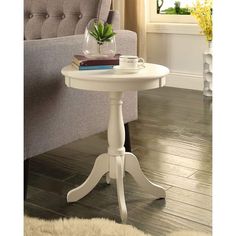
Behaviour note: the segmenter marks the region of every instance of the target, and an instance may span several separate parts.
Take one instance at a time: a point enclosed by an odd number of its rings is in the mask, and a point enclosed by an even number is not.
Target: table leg
[[[109,158],[108,154],[100,154],[102,155],[98,156],[96,160],[92,170],[90,174],[84,183],[76,188],[75,188],[68,192],[67,197],[67,202],[74,202],[79,200],[88,194],[97,184],[104,174],[106,174],[109,170]]]
[[[126,222],[127,216],[127,210],[125,200],[123,181],[124,173],[124,160],[125,150],[124,146],[125,140],[125,131],[123,119],[122,108],[122,92],[110,92],[109,96],[110,98],[110,111],[108,129],[108,142],[109,146],[108,149],[108,153],[110,158],[109,167],[110,167],[109,172],[109,178],[116,179],[117,191],[118,200],[120,213],[121,217],[123,223]]]
[[[153,195],[158,199],[163,198],[167,197],[166,196],[165,190],[160,186],[155,184],[148,180],[141,170],[140,165],[137,158],[134,154],[126,152],[125,155],[125,171],[126,171],[132,176],[139,186],[147,192]]]
[[[127,209],[125,200],[124,189],[123,179],[122,164],[121,158],[118,155],[116,158],[116,178],[117,192],[119,208],[121,218],[123,223],[126,223],[127,217]]]
[[[124,185],[123,180],[125,172],[126,171],[131,174],[136,181],[143,189],[152,194],[157,198],[165,198],[165,192],[163,188],[153,183],[146,178],[141,169],[138,161],[135,155],[129,152],[125,152],[124,144],[125,142],[125,132],[122,111],[122,92],[110,92],[109,96],[110,98],[110,111],[108,129],[108,153],[103,154],[99,156],[96,160],[93,168],[88,178],[83,184],[76,188],[70,191],[67,195],[67,201],[72,202],[76,201],[82,198],[90,192],[94,188],[101,178],[102,176],[106,174],[106,180],[109,184],[110,179],[116,179],[118,201],[122,222],[126,222],[127,218],[127,211],[124,192]]]

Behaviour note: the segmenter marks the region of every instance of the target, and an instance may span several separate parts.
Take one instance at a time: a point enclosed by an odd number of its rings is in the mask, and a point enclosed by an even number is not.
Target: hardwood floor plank
[[[196,160],[201,160],[209,161],[211,156],[212,155],[208,152],[204,152],[186,149],[184,148],[176,147],[169,145],[162,145],[152,140],[146,142],[144,141],[140,143],[135,143],[138,145],[148,150],[152,150],[170,154],[178,156]]]
[[[140,98],[141,95],[156,96],[158,101],[160,100],[158,99],[167,100],[165,101],[177,100],[181,103],[185,103],[189,101],[193,102],[193,101],[209,103],[210,105],[211,101],[211,98],[210,100],[205,98],[206,97],[202,96],[202,92],[197,90],[183,89],[178,89],[171,87],[163,87],[161,88],[143,91],[138,92]],[[190,106],[191,108],[191,103]],[[168,97],[167,95],[168,93]]]
[[[186,219],[206,226],[211,227],[211,211],[193,206],[191,205],[175,201],[170,199],[162,200],[156,200],[150,201],[150,199],[138,199],[140,200],[129,202],[130,213],[131,211],[132,213],[132,209],[136,209],[139,208],[141,212],[145,211],[146,208],[150,209],[150,214],[153,214],[158,211],[158,213],[164,212],[165,213]]]
[[[56,158],[58,159],[56,161],[49,157],[48,155],[43,154],[38,157],[35,157],[30,160],[30,171],[37,173],[40,173],[46,175],[62,180],[66,178],[67,178],[75,173],[75,170],[74,172],[70,169],[69,169],[64,166],[63,168],[60,164],[60,158]]]
[[[53,211],[47,210],[49,209],[42,208],[37,205],[27,202],[25,202],[24,205],[24,215],[28,215],[26,216],[32,217],[44,219],[48,219],[50,220],[55,219],[59,219],[63,217],[64,217],[64,215],[57,213]]]
[[[137,157],[140,162],[140,165],[143,170],[143,168],[151,170],[155,172],[159,172],[178,176],[187,177],[194,174],[196,171],[196,169],[191,167],[191,168],[184,166],[180,166],[164,160],[160,158],[159,157],[158,153],[154,153],[158,155],[153,155],[156,157],[150,156],[148,151],[147,153],[144,151],[140,151],[140,148],[137,149],[132,152],[137,156]]]
[[[180,156],[160,151],[148,149],[148,148],[139,147],[139,148],[134,151],[134,153],[139,159],[142,163],[146,162],[150,161],[148,162],[154,163],[159,161],[160,162],[168,163],[174,165],[181,170],[181,167],[189,168],[196,171],[192,172],[194,173],[198,170],[202,170],[210,172],[212,169],[212,164],[210,160],[202,161],[197,160]]]
[[[160,185],[165,184],[172,186],[178,187],[184,189],[198,193],[204,194],[210,196],[212,195],[212,191],[211,186],[210,184],[202,183],[196,180],[193,180],[191,179],[178,176],[170,175],[158,172],[154,173],[154,172],[143,168],[143,170],[147,177],[154,182],[156,182],[160,184]]]
[[[176,111],[178,111],[182,109],[188,111],[190,115],[194,112],[198,112],[199,114],[203,114],[208,117],[211,117],[211,101],[210,99],[206,99],[201,95],[200,94],[194,97],[192,90],[190,96],[187,95],[185,91],[177,96],[175,90],[173,96],[170,94],[168,94],[168,97],[162,93],[162,94],[158,91],[156,89],[156,94],[151,91],[145,92],[146,91],[139,92],[139,95],[140,103],[139,103],[143,110],[145,110],[149,107],[153,107],[157,109],[163,108],[164,110],[169,112],[168,108],[171,107],[171,111],[175,111],[175,108],[177,108]],[[148,106],[143,106],[143,104],[146,104],[149,103]],[[167,89],[165,88],[164,87],[163,91]],[[157,105],[159,106],[154,106]]]
[[[192,143],[184,141],[177,140],[166,138],[163,139],[159,138],[155,138],[151,141],[160,144],[162,146],[170,146],[179,148],[184,149],[190,150],[195,152],[199,152],[204,154],[208,154],[206,155],[211,156],[211,145],[208,146],[210,147],[204,147],[199,145],[195,143]]]
[[[208,195],[201,194],[187,190],[175,187],[171,187],[166,191],[167,199],[171,199],[176,201],[181,202],[198,207],[204,209],[211,211],[212,207],[212,200],[211,196],[206,196]]]
[[[172,199],[168,199],[167,198],[165,207],[162,210],[167,213],[184,218],[210,227],[212,226],[211,211],[193,206],[188,204],[183,203],[171,200]]]
[[[65,197],[54,193],[45,191],[41,191],[39,194],[28,200],[28,202],[40,206],[41,208],[45,208],[50,210],[51,211],[58,213],[61,215],[65,215],[67,217],[77,217],[86,218],[90,219],[96,217],[100,217],[109,218],[112,213],[111,214],[107,212],[100,211],[90,206],[83,206],[82,204],[78,203],[76,204],[72,203],[68,204]]]
[[[198,171],[193,174],[194,175],[189,176],[190,179],[194,179],[199,181],[202,182],[203,182],[211,184],[212,182],[212,173],[205,171]]]
[[[74,165],[78,165],[77,162],[81,160],[87,160],[87,158],[91,157],[91,154],[90,154],[77,150],[70,149],[66,146],[63,146],[56,149],[46,152],[45,155],[52,157],[58,157],[62,158],[63,161],[65,161],[68,159],[69,159],[68,163],[63,163],[63,165],[69,165],[69,163],[72,167]],[[79,142],[80,142],[80,140],[76,141]]]
[[[139,117],[139,121],[131,122],[130,124],[130,128],[133,135],[133,136],[130,137],[134,139],[135,141],[137,137],[140,140],[144,140],[146,139],[142,139],[143,135],[143,134],[152,135],[151,138],[156,138],[169,139],[175,141],[179,141],[199,146],[203,148],[211,148],[211,137],[208,136],[207,139],[205,136],[193,134],[191,131],[191,127],[179,128],[177,125],[173,124],[163,124],[163,121],[158,121],[160,120],[156,119],[152,121],[147,121]]]
[[[34,188],[36,187],[42,191],[42,190],[45,191],[56,193],[60,195],[62,195],[66,197],[67,192],[71,189],[74,188],[74,185],[68,183],[66,184],[63,182],[57,179],[52,178],[44,175],[40,175],[36,173],[32,172],[30,172],[29,175],[30,176],[29,181],[29,185],[32,189],[33,186]],[[30,196],[27,198],[31,198]]]
[[[138,226],[142,229],[146,229],[150,233],[154,235],[165,235],[174,231],[185,230],[192,230],[206,232],[211,233],[211,227],[206,226],[187,219],[170,214],[168,214],[160,210],[153,207],[153,204],[145,205],[145,207],[141,204],[133,208],[133,210],[129,212],[129,221],[134,222],[139,222],[140,226]],[[155,229],[151,228],[155,227]]]
[[[30,171],[32,171],[36,173],[40,173],[48,176],[62,180],[66,179],[74,175],[80,171],[81,167],[85,165],[84,163],[86,162],[86,166],[91,169],[95,160],[96,156],[82,155],[84,154],[77,151],[72,152],[72,151],[68,149],[67,152],[69,153],[66,155],[54,155],[46,153],[41,155],[40,156],[36,158],[32,158],[32,160],[30,160]],[[63,154],[65,152],[64,148],[63,150]],[[73,155],[70,154],[73,153]]]
[[[27,195],[27,199],[31,197],[35,194],[39,193],[41,191],[38,187],[40,186],[36,185],[36,187],[30,186],[28,183]]]

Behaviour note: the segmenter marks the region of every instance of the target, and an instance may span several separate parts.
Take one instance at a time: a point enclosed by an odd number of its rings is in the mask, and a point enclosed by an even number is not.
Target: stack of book
[[[74,55],[72,60],[72,64],[76,69],[81,70],[91,70],[108,69],[112,69],[114,65],[119,65],[119,58],[120,54],[116,54],[113,58],[93,59],[89,59],[82,55]]]

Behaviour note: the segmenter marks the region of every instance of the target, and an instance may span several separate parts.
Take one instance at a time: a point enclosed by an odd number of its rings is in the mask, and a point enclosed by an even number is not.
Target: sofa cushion
[[[91,19],[95,18],[99,18],[105,21],[107,21],[111,3],[111,0],[24,0],[24,27],[25,25],[24,34],[25,40],[60,37],[61,36],[67,36],[77,34],[83,34],[86,26]]]

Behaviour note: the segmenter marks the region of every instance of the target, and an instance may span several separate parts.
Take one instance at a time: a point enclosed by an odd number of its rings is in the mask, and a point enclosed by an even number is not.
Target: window
[[[192,4],[189,4],[190,1],[188,0],[156,0],[156,5],[157,13],[159,14],[184,15],[190,15],[190,8]]]
[[[188,23],[195,24],[197,23],[193,16],[190,15],[190,6],[191,8],[194,1],[195,0],[148,0],[149,18],[149,22],[171,23]]]

